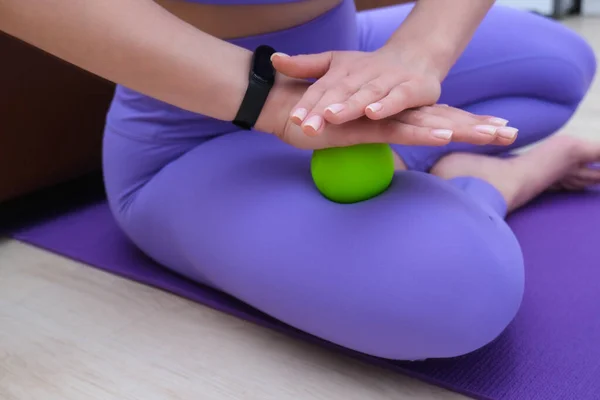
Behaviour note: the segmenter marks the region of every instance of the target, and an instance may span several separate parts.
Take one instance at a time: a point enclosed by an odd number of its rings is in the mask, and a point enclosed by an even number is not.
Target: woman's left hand
[[[288,56],[277,52],[272,58],[273,65],[277,71],[292,78],[307,79],[313,78],[317,79],[294,108],[290,117],[293,123],[302,126],[303,131],[309,135],[316,135],[323,131],[326,123],[341,124],[365,116],[374,120],[386,118],[408,109],[432,105],[438,101],[441,93],[441,76],[437,71],[415,57],[411,61],[394,49],[385,47],[374,52],[346,51],[335,51],[308,55]]]

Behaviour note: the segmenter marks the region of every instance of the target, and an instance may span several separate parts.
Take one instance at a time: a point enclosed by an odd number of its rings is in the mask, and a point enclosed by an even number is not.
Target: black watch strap
[[[271,62],[271,55],[276,52],[271,46],[261,45],[254,52],[250,69],[248,86],[240,107],[234,120],[233,124],[243,129],[248,130],[252,129],[259,117],[265,104],[271,89],[275,82],[275,70]]]

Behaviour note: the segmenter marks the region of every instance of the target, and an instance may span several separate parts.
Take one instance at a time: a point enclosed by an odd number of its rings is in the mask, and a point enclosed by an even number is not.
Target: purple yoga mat
[[[375,363],[475,398],[499,400],[566,400],[570,399],[585,400],[600,399],[600,247],[600,190],[588,193],[572,195],[562,194],[544,197],[526,209],[511,217],[509,221],[521,242],[526,262],[526,293],[522,307],[515,321],[497,341],[474,353],[460,358],[409,363],[382,360],[339,349],[365,361]],[[73,209],[14,230],[12,235],[18,239],[127,278],[160,288],[216,309],[305,340],[331,347],[336,347],[287,326],[226,295],[191,282],[160,267],[145,257],[129,243],[116,226],[104,201]]]

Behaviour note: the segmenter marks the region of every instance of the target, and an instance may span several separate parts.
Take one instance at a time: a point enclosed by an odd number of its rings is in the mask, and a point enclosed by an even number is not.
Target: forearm
[[[443,79],[466,47],[481,22],[494,3],[494,0],[418,0],[410,14],[389,40],[387,46],[411,54],[432,66]]]
[[[150,0],[0,0],[0,29],[51,54],[100,76],[176,106],[223,120],[233,120],[247,86],[247,73],[251,56],[250,52],[210,36],[179,20]]]

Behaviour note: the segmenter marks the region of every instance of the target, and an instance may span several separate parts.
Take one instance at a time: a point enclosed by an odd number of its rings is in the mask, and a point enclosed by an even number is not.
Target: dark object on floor
[[[105,117],[113,92],[112,84],[1,32],[0,33],[0,160],[0,202],[71,180],[100,169],[102,135]]]

